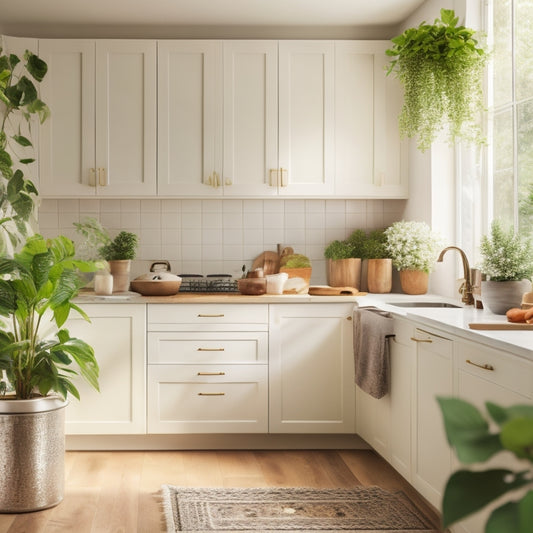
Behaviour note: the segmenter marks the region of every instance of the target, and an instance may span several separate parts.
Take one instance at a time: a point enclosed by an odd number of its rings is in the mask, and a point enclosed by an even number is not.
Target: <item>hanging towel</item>
[[[353,313],[354,333],[355,382],[363,391],[378,399],[386,395],[389,391],[390,375],[389,337],[393,337],[393,320],[390,314],[375,307],[360,307],[356,306]]]

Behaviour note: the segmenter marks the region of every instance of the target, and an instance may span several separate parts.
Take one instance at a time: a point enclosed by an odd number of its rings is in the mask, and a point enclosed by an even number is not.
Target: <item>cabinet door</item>
[[[329,41],[280,41],[279,46],[279,165],[280,169],[279,184],[279,195],[319,196],[333,194],[334,166],[334,43]]]
[[[270,306],[269,346],[270,433],[353,433],[355,429],[355,389],[354,374],[352,304],[283,304]]]
[[[224,41],[224,146],[223,175],[224,195],[229,196],[264,196],[277,194],[278,140],[278,45],[276,41]]]
[[[39,158],[40,178],[40,193],[44,196],[94,196],[96,192],[95,153],[95,41],[84,40],[39,40],[39,55],[48,65],[48,72],[41,85],[41,96],[43,101],[47,103],[51,111],[50,118],[39,128],[41,137]]]
[[[104,40],[96,42],[96,175],[98,186],[98,194],[102,196],[123,195],[128,196],[156,194],[156,146],[157,140],[156,119],[156,42],[147,40],[138,41],[124,40]]]
[[[74,314],[68,320],[66,326],[72,336],[81,338],[93,346],[100,369],[100,392],[96,391],[80,379],[75,380],[81,400],[71,399],[66,411],[66,434],[145,434],[146,422],[146,406],[145,305],[131,304],[84,304],[83,308],[90,318],[91,324]]]
[[[222,62],[221,43],[214,41],[183,41],[158,41],[158,192],[162,195],[194,196],[221,195],[223,189],[221,180],[222,98]]]
[[[435,507],[440,508],[444,487],[451,472],[451,463],[452,453],[446,438],[442,416],[436,398],[438,396],[451,396],[453,392],[453,341],[416,328],[415,335],[417,342],[417,380],[416,384],[417,392],[414,429],[413,485]]]
[[[405,144],[400,142],[398,131],[398,118],[401,107],[401,91],[398,82],[392,76],[386,77],[385,65],[388,60],[384,51],[390,46],[389,42],[378,41],[358,42],[351,41],[347,42],[335,42],[335,194],[345,196],[392,198],[407,198],[407,174]]]
[[[522,360],[517,357],[498,350],[494,350],[476,343],[462,341],[457,343],[456,358],[458,372],[457,389],[457,396],[476,405],[482,412],[486,414],[485,402],[489,401],[504,406],[520,404],[530,404],[533,391],[533,364],[529,361]],[[455,525],[451,531],[474,533],[484,531],[485,523],[493,509],[502,503],[494,504]],[[518,471],[523,469],[524,465],[508,453],[501,453],[496,455],[487,462],[475,467],[484,470],[491,468],[504,468]],[[454,470],[460,468],[460,463],[455,459]]]

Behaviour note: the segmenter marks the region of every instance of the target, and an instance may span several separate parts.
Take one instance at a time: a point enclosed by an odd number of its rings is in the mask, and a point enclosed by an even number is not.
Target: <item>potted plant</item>
[[[386,246],[387,239],[384,228],[370,231],[363,244],[363,258],[367,260],[367,281],[368,291],[372,293],[387,293],[391,291],[392,287],[392,261],[388,253]]]
[[[459,20],[453,10],[441,9],[441,18],[435,20],[433,24],[422,23],[416,28],[409,28],[400,35],[392,39],[393,46],[385,53],[392,58],[389,64],[387,74],[394,73],[404,87],[404,103],[399,119],[400,136],[414,137],[418,135],[418,148],[423,151],[429,148],[439,132],[447,125],[449,139],[452,143],[459,139],[481,143],[483,139],[479,123],[479,114],[484,110],[483,93],[483,82],[484,70],[488,55],[475,37],[475,31],[458,24]]]
[[[361,275],[361,257],[354,257],[354,246],[347,240],[342,241],[338,240],[334,240],[324,249],[324,255],[327,260],[327,275],[328,285],[335,287],[353,287],[359,290]]]
[[[0,398],[0,417],[4,436],[0,441],[0,512],[22,512],[54,506],[62,500],[64,479],[64,409],[68,393],[79,399],[79,394],[71,378],[79,374],[98,390],[99,369],[92,348],[82,340],[71,337],[64,325],[71,311],[75,310],[88,320],[86,314],[72,302],[82,284],[78,271],[94,270],[96,265],[75,259],[74,243],[63,236],[47,240],[38,234],[27,239],[22,249],[12,257],[0,257],[0,317],[7,317],[7,321],[1,321],[0,338],[0,367],[14,390],[6,394],[7,384],[3,382],[3,394]]]
[[[285,272],[288,274],[288,278],[302,278],[307,288],[302,288],[307,292],[310,282],[312,271],[311,262],[307,256],[300,254],[290,254],[281,257],[280,262],[280,267],[279,272]],[[292,288],[292,282],[287,281],[284,287]],[[297,292],[303,292],[300,288]]]
[[[488,281],[482,281],[481,293],[483,302],[494,314],[504,314],[511,308],[520,306],[523,294],[531,291],[531,278],[533,274],[533,247],[530,239],[520,233],[515,233],[512,228],[505,230],[499,220],[494,220],[491,225],[490,233],[481,237],[480,250],[482,257],[481,269]]]
[[[453,473],[448,480],[445,488],[442,507],[443,529],[479,511],[508,492],[529,488],[520,498],[503,503],[492,510],[485,527],[486,533],[494,533],[503,531],[524,532],[531,530],[531,514],[533,507],[533,480],[531,464],[533,460],[533,405],[518,405],[503,407],[490,402],[485,404],[491,422],[499,428],[498,432],[490,431],[488,421],[475,406],[461,399],[440,397],[438,400],[443,416],[448,442],[454,449],[459,460],[465,464],[484,462],[500,452],[506,451],[525,463],[519,472],[505,468],[496,468],[484,470],[475,470],[461,469]]]
[[[6,54],[0,49],[0,142],[0,255],[12,255],[15,248],[22,243],[25,236],[31,233],[31,225],[37,191],[33,183],[25,177],[21,168],[16,168],[12,155],[21,152],[21,157],[17,157],[19,165],[26,166],[35,161],[25,153],[26,148],[32,148],[32,143],[29,137],[22,134],[24,122],[30,123],[33,116],[38,116],[42,124],[49,115],[49,109],[38,97],[38,92],[34,82],[40,83],[48,71],[46,63],[33,53],[26,51],[22,60],[14,54]]]
[[[80,248],[82,256],[88,257],[92,259],[99,258],[103,259],[108,262],[110,271],[113,278],[113,292],[124,292],[128,290],[130,277],[131,261],[135,258],[138,245],[138,238],[136,234],[129,232],[121,231],[113,240],[107,230],[94,218],[86,218],[83,222],[75,223],[76,231],[84,237],[84,241]]]
[[[417,221],[402,221],[394,223],[385,230],[387,251],[392,261],[393,266],[399,270],[402,290],[408,294],[426,294],[428,285],[428,277],[433,268],[438,251],[441,245],[440,239],[425,222]]]

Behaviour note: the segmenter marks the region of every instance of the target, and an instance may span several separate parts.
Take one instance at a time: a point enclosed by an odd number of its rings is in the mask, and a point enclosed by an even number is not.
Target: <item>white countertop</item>
[[[473,330],[469,328],[469,323],[485,323],[489,322],[502,323],[507,323],[506,315],[496,315],[487,310],[476,309],[472,306],[457,308],[422,307],[408,308],[388,305],[388,302],[403,301],[444,301],[461,306],[460,302],[433,295],[413,296],[402,294],[372,294],[362,298],[358,298],[359,305],[363,306],[374,305],[397,315],[403,316],[418,323],[422,326],[426,325],[468,340],[482,343],[494,348],[500,348],[533,361],[533,331],[487,330]]]

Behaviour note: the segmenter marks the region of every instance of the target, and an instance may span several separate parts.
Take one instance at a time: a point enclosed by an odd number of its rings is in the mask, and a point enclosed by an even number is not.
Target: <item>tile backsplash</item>
[[[64,234],[79,243],[80,238],[72,223],[91,217],[98,219],[114,237],[121,229],[137,233],[140,241],[137,257],[132,266],[132,278],[147,271],[152,261],[163,259],[169,260],[173,273],[194,273],[201,274],[226,273],[240,277],[243,264],[249,269],[254,259],[264,250],[276,250],[278,242],[283,246],[292,246],[296,253],[306,254],[311,260],[313,267],[312,284],[326,284],[326,265],[323,253],[327,244],[336,239],[345,239],[356,227],[368,230],[384,227],[402,218],[406,200],[323,200],[279,199],[251,200],[132,199],[43,199],[39,209],[39,230],[46,238]]]

